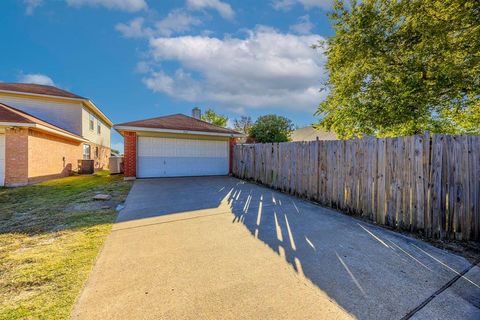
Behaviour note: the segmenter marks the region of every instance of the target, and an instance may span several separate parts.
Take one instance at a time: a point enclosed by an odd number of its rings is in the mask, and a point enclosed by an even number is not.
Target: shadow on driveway
[[[411,312],[412,318],[461,319],[480,319],[480,269],[462,258],[419,241],[279,192],[230,177],[204,177],[137,180],[89,280],[73,314],[74,318],[100,317],[105,318],[139,317],[148,318],[219,318],[240,319],[257,318],[284,319],[327,318],[400,319]],[[455,276],[458,280],[446,287]]]

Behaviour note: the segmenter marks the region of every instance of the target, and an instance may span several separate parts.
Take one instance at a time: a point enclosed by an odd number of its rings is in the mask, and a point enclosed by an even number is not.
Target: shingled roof
[[[86,98],[79,96],[75,94],[59,88],[52,86],[35,84],[19,83],[10,83],[0,82],[0,90],[7,91],[27,93],[54,96],[71,98],[80,99],[86,99]]]
[[[176,114],[172,115],[164,116],[149,119],[134,121],[114,125],[117,130],[122,129],[121,127],[135,127],[142,128],[161,129],[185,131],[210,132],[225,134],[232,134],[239,135],[239,132],[226,128],[216,126],[204,121],[181,114]]]
[[[56,126],[38,118],[27,113],[2,103],[0,103],[0,123],[6,123],[18,126],[21,124],[30,125],[39,125],[66,135],[68,135],[80,140],[84,140],[81,136]]]

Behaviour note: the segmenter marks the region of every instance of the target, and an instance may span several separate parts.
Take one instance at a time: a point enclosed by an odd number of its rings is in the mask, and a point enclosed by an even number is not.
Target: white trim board
[[[151,132],[174,133],[180,134],[201,135],[217,136],[234,137],[243,137],[243,134],[227,133],[223,133],[203,131],[180,130],[156,128],[137,127],[133,126],[114,126],[114,129],[118,131],[132,131]]]
[[[25,123],[5,122],[0,122],[0,127],[18,127],[29,128],[33,128],[51,133],[55,135],[57,135],[69,138],[78,141],[84,142],[88,142],[89,141],[85,139],[80,137],[57,130],[47,127],[43,125],[32,123]]]

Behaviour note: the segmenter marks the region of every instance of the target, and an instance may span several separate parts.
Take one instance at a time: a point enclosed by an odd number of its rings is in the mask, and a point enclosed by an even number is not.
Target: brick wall
[[[50,179],[68,176],[73,170],[77,170],[78,160],[82,158],[82,146],[80,142],[66,139],[42,132],[30,130],[28,138],[28,173],[29,183],[44,181]]]
[[[28,184],[28,129],[24,128],[7,128],[5,131],[5,186],[19,186]]]
[[[78,160],[83,158],[83,143],[53,135],[43,132],[26,128],[10,128],[5,130],[5,186],[20,186],[56,178],[67,176],[78,169]],[[91,145],[91,159],[95,160],[95,169],[100,170],[108,168],[110,153],[110,148],[92,143],[87,143]],[[98,157],[95,157],[95,148],[98,147]]]
[[[233,164],[233,148],[237,141],[237,139],[235,138],[230,138],[229,141],[229,172],[230,176],[232,174]]]
[[[124,174],[125,178],[131,178],[136,177],[136,170],[137,148],[137,137],[135,132],[125,132],[124,135]]]

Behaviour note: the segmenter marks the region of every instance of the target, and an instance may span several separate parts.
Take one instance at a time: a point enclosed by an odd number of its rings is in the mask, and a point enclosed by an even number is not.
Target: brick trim
[[[233,148],[237,141],[236,138],[230,138],[229,141],[229,175],[232,175],[233,171]]]
[[[28,184],[28,129],[24,128],[7,128],[5,131],[5,186],[22,186]]]
[[[137,137],[136,132],[124,132],[124,178],[136,178],[137,154]]]

